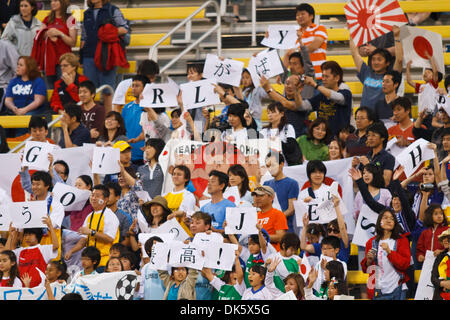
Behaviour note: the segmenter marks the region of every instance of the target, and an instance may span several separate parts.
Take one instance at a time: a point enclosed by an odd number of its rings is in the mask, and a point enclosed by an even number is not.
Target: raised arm
[[[356,67],[357,72],[360,72],[362,66],[364,62],[360,54],[358,49],[354,43],[354,42],[350,34],[349,39],[349,43],[350,51]]]
[[[395,62],[393,68],[393,70],[397,71],[401,73],[403,68],[403,47],[400,38],[400,29],[399,27],[394,25],[392,30],[394,35],[395,45]]]

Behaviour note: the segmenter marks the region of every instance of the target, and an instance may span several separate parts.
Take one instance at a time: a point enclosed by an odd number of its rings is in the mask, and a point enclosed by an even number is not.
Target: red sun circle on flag
[[[433,56],[433,50],[432,46],[428,40],[424,37],[420,36],[418,36],[414,38],[413,43],[413,47],[416,53],[422,58],[428,60],[427,55],[426,57],[426,53],[427,51],[430,56]]]
[[[358,13],[358,22],[361,26],[362,28],[367,29],[372,28],[374,23],[375,18],[375,14],[373,10],[367,9],[364,8],[364,9],[359,12]]]
[[[307,269],[305,265],[303,264],[301,264],[300,269],[300,270],[302,274],[306,274]]]
[[[227,199],[232,202],[234,203],[235,201],[236,200],[234,196],[229,196]]]

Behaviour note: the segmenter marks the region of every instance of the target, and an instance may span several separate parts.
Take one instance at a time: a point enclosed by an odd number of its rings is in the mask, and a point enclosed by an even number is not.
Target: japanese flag
[[[391,31],[394,25],[400,26],[409,23],[397,0],[352,0],[345,5],[344,9],[349,29],[350,34],[356,46],[360,46],[373,40]]]
[[[311,266],[309,262],[308,258],[305,253],[302,259],[301,258],[301,263],[299,267],[300,274],[302,275],[305,281],[306,284],[307,280],[309,273],[311,270]]]
[[[412,66],[416,67],[431,68],[431,64],[427,57],[426,52],[434,58],[438,71],[445,75],[445,68],[443,51],[442,38],[441,34],[419,28],[403,26],[400,31],[400,40],[401,38],[404,54],[403,60],[405,65],[410,61],[412,61]]]

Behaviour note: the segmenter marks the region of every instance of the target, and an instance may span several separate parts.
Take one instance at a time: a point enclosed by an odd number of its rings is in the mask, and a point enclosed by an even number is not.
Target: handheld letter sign
[[[204,247],[205,255],[205,260],[204,267],[223,270],[227,271],[231,271],[235,260],[235,252],[238,248],[238,245],[234,244],[222,243],[214,243],[216,244]]]
[[[219,104],[220,103],[220,99],[217,93],[214,92],[213,81],[208,79],[186,83],[179,85],[182,92],[182,98],[184,109],[186,110],[203,107],[204,106]]]
[[[173,241],[169,243],[170,250],[169,259],[169,264],[174,267],[186,267],[195,269],[200,270],[203,268],[205,259],[202,254],[202,250],[194,243],[185,244],[179,241]]]
[[[138,238],[139,243],[142,245],[142,251],[143,257],[148,257],[148,256],[145,250],[145,245],[146,241],[152,237],[158,237],[165,243],[167,243],[173,240],[174,234],[172,233],[161,234],[149,233],[141,233],[143,232],[139,233]]]
[[[427,56],[427,52],[435,60],[438,71],[445,74],[445,67],[442,40],[442,35],[438,33],[423,29],[414,27],[405,26],[400,29],[400,38],[402,42],[404,55],[403,60],[405,64],[412,60],[412,67],[418,67],[431,68],[431,63]]]
[[[25,147],[23,156],[22,165],[33,169],[40,170],[48,170],[49,166],[48,153],[52,153],[54,146],[53,144],[33,141],[27,141]]]
[[[162,242],[156,242],[152,247],[149,264],[150,264],[149,268],[155,270],[166,270],[167,268],[169,252],[170,248],[169,243]]]
[[[397,161],[403,166],[406,177],[408,177],[412,175],[424,161],[432,159],[435,157],[433,150],[427,147],[428,141],[421,138],[411,144],[403,151],[397,156]]]
[[[380,36],[391,31],[394,25],[401,26],[409,22],[408,21],[397,0],[385,0],[381,1],[377,0],[370,0],[366,1],[358,0],[352,0],[344,6],[344,9],[351,36],[356,46],[360,46],[371,41]]]
[[[244,63],[240,61],[229,59],[220,60],[218,56],[211,54],[207,54],[204,68],[203,77],[207,79],[212,79],[218,82],[228,84],[236,87],[240,85],[241,78],[244,65]]]
[[[432,300],[435,288],[431,281],[431,274],[433,267],[434,262],[436,258],[431,250],[427,250],[426,253],[420,276],[416,293],[414,300]]]
[[[120,151],[118,148],[106,147],[95,147],[93,154],[92,169],[92,173],[105,174],[114,174],[120,172],[120,167],[118,163],[120,159]]]
[[[173,239],[179,241],[183,241],[189,238],[189,236],[184,229],[176,219],[171,219],[160,225],[155,231],[154,229],[154,233],[158,234],[165,233],[171,233],[175,234]]]
[[[178,92],[177,88],[173,84],[167,83],[151,83],[146,85],[142,93],[143,97],[140,103],[140,107],[154,108],[173,107],[178,106],[177,96]]]
[[[248,69],[255,87],[260,86],[260,81],[261,75],[268,79],[272,77],[284,73],[283,66],[276,50],[264,50],[255,57],[252,56],[249,62]]]
[[[9,231],[9,227],[10,225],[11,219],[9,211],[9,206],[3,204],[1,205],[0,206],[0,231]]]
[[[82,190],[63,183],[58,182],[53,189],[53,196],[54,200],[59,201],[63,206],[65,211],[78,211],[82,209],[86,203],[90,196],[90,191],[86,190]]]
[[[378,218],[378,213],[372,211],[365,203],[361,208],[358,218],[353,237],[352,242],[357,245],[365,247],[368,240],[375,235],[376,222]]]
[[[297,25],[269,25],[268,30],[268,37],[263,39],[261,42],[262,45],[273,48],[278,49],[288,49],[295,48],[297,40],[298,40],[297,31],[300,27]]]
[[[239,207],[235,208],[227,207],[226,210],[226,220],[227,224],[225,228],[225,234],[258,234],[258,229],[256,228],[257,220],[257,212],[255,207]]]
[[[47,216],[47,201],[42,201],[18,202],[13,202],[10,207],[11,208],[10,213],[12,222],[14,227],[22,229],[25,228],[35,228],[46,227],[46,225],[42,222],[42,218]]]

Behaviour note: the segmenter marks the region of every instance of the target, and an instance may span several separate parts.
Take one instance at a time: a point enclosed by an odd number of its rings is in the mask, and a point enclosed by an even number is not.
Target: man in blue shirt
[[[285,159],[281,152],[277,153],[271,151],[266,158],[266,166],[274,179],[264,182],[264,185],[270,186],[275,192],[280,206],[287,219],[288,227],[288,232],[294,232],[299,233],[294,230],[294,215],[295,211],[293,202],[298,199],[299,191],[299,187],[297,181],[284,175],[283,170]]]
[[[126,127],[126,132],[128,139],[132,139],[138,137],[141,133],[143,129],[139,122],[143,109],[140,105],[140,96],[142,93],[146,84],[149,83],[148,78],[142,75],[137,75],[132,78],[132,83],[131,90],[132,94],[136,99],[129,103],[124,106],[121,113]],[[144,145],[144,141],[140,141],[135,143],[130,143],[132,150],[131,160],[134,164],[139,165],[143,165],[143,152],[141,149]]]
[[[209,178],[207,188],[208,192],[211,196],[211,200],[212,201],[201,207],[200,211],[205,212],[211,215],[212,221],[212,225],[211,229],[215,232],[224,233],[223,223],[225,219],[226,211],[226,207],[236,207],[234,203],[227,199],[223,198],[223,193],[228,185],[228,175],[222,172],[216,170],[212,170],[209,174]]]
[[[63,135],[59,143],[60,148],[69,148],[81,146],[85,143],[91,143],[90,131],[81,123],[81,118],[82,114],[80,106],[73,104],[69,104],[64,107],[64,111],[63,116],[60,121],[61,126]]]

